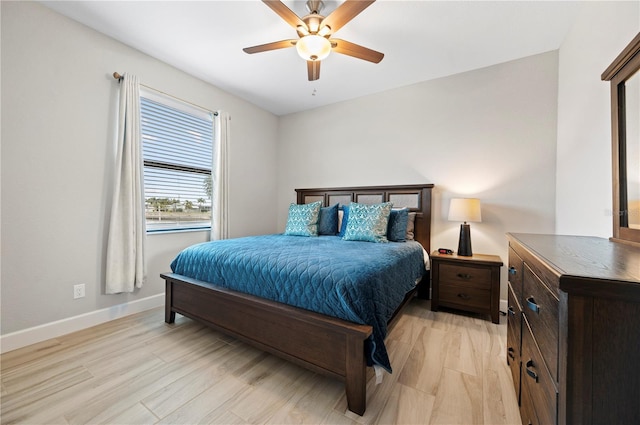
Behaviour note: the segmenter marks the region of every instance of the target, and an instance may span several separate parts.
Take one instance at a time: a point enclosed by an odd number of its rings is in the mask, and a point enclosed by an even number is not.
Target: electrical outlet
[[[78,285],[74,285],[73,291],[74,290],[73,294],[73,298],[76,299],[85,297],[85,284],[76,284]]]

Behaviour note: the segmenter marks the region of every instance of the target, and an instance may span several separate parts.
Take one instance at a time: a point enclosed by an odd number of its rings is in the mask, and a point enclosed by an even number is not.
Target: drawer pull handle
[[[507,358],[509,364],[509,359],[514,360],[515,360],[515,356],[514,352],[515,352],[514,348],[510,347],[509,347],[507,351]]]
[[[472,278],[472,275],[465,273],[458,273],[457,276],[458,277],[462,279],[466,279],[467,280]]]
[[[526,299],[527,305],[528,308],[533,311],[537,313],[541,312],[540,311],[540,308],[538,304],[536,303],[534,298],[532,297],[534,296],[531,296]]]
[[[535,367],[531,358],[526,364],[526,371],[529,376],[534,379],[537,384],[538,382],[538,376],[536,372],[530,369],[531,367]]]
[[[508,314],[511,316],[515,316],[515,312],[512,306],[509,306],[508,309]]]
[[[457,296],[462,299],[465,300],[467,300],[472,299],[470,298],[472,297],[467,294],[463,293],[459,293]]]
[[[517,273],[517,269],[515,267],[511,266],[510,268],[509,266],[508,273],[511,275],[516,275]]]

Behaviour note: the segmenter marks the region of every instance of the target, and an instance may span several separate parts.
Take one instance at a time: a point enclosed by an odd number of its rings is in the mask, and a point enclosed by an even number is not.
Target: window
[[[211,227],[212,174],[213,122],[213,113],[146,88],[141,90],[141,126],[144,166],[145,215],[147,232],[154,232],[172,230],[207,229]]]

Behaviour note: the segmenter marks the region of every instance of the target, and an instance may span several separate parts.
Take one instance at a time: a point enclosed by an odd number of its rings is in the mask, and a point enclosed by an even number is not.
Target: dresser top
[[[519,243],[537,257],[556,270],[559,276],[568,278],[575,277],[633,283],[637,284],[640,290],[640,248],[611,241],[605,238],[585,236],[572,236],[539,234],[507,233],[508,239]]]

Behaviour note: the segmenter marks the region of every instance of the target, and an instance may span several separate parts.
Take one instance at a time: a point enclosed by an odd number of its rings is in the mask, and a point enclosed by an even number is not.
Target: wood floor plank
[[[38,400],[46,399],[60,392],[70,389],[76,388],[77,385],[93,378],[90,372],[83,366],[79,366],[67,369],[55,375],[44,381],[35,383],[25,379],[25,385],[23,389],[19,391],[14,391],[9,394],[3,394],[2,399],[2,404],[3,412],[9,412],[13,410],[23,409],[28,407]]]
[[[204,366],[196,369],[167,385],[159,389],[142,400],[143,404],[156,415],[161,418],[168,415],[213,386],[218,385],[224,376],[237,370],[262,353],[248,346],[235,348],[222,341],[219,346],[206,357]]]
[[[269,355],[238,377],[249,385],[249,389],[234,401],[229,407],[230,411],[249,423],[254,423],[267,421],[272,416],[304,386],[308,387],[311,383],[314,374],[298,366]]]
[[[105,424],[131,425],[150,424],[156,423],[159,418],[158,418],[144,406],[138,402],[128,408],[123,410],[115,415],[100,423]]]
[[[62,364],[66,367],[72,367],[84,364],[93,359],[104,357],[121,350],[135,349],[151,334],[155,334],[165,328],[164,324],[156,320],[153,326],[154,332],[150,331],[148,327],[145,335],[141,336],[141,325],[133,326],[129,323],[124,327],[117,321],[109,322],[96,328],[95,336],[85,330],[73,333],[56,339],[56,344],[48,347],[44,350],[37,346],[31,346],[33,351],[40,353],[44,351],[49,353],[45,356],[37,355],[30,361],[20,368],[19,374],[24,374],[27,369],[34,375],[41,373],[45,376],[54,363]],[[3,382],[12,379],[14,367],[3,370],[2,375]],[[18,351],[30,358],[29,346],[24,349]],[[143,324],[150,319],[146,315],[140,318]],[[150,317],[156,317],[159,311],[150,311]],[[2,357],[4,365],[4,354]],[[8,354],[13,355],[13,351]]]
[[[483,423],[483,388],[481,378],[469,375],[453,370],[445,368],[435,398],[433,412],[430,423],[434,425],[443,424],[478,424]]]
[[[384,376],[382,384],[376,385],[373,370],[367,369],[367,410],[362,417],[347,411],[343,382],[313,373],[179,315],[174,324],[165,324],[163,308],[144,312],[0,355],[0,422],[32,424],[193,424],[197,423],[342,424],[346,425],[399,423],[418,424],[519,424],[520,418],[511,376],[505,359],[506,323],[494,324],[482,317],[446,311],[431,312],[429,301],[413,300],[387,336],[387,346],[394,373]]]
[[[483,371],[482,356],[485,350],[485,338],[483,334],[477,330],[470,327],[460,326],[456,326],[454,330],[449,331],[451,338],[451,342],[448,348],[444,367],[471,375],[481,377]]]
[[[414,345],[407,361],[400,373],[399,382],[405,385],[435,396],[439,385],[444,368],[447,354],[452,338],[452,333],[429,326],[425,326],[420,336]]]
[[[203,418],[200,422],[202,424],[208,424],[231,425],[245,425],[246,423],[243,419],[237,416],[229,411],[217,412],[220,414],[214,414],[210,416],[209,415]]]
[[[130,381],[125,387],[107,386],[102,390],[100,396],[69,412],[65,416],[70,424],[84,424],[104,421],[119,411],[129,407],[131,400],[142,400],[159,389],[172,383],[186,374],[199,369],[209,364],[208,356],[219,347],[217,340],[210,340],[208,345],[200,347],[185,356],[182,362],[167,363],[158,358],[160,363],[157,368],[150,370]]]
[[[424,320],[420,314],[420,310],[415,308],[411,309],[407,309],[399,319],[397,323],[389,334],[387,339],[394,339],[408,344],[412,346],[417,340],[424,326]]]
[[[92,376],[85,366],[81,364],[62,362],[57,362],[49,365],[44,364],[39,367],[35,368],[26,367],[19,370],[15,369],[11,372],[3,376],[3,385],[9,394],[13,394],[28,390],[41,389],[48,386],[55,386],[57,381],[66,380],[66,376],[86,372],[90,378]]]
[[[388,399],[381,414],[376,420],[375,424],[429,424],[432,415],[435,397],[410,387],[396,383],[393,390]]]
[[[69,410],[85,411],[90,402],[101,396],[103,392],[113,388],[125,388],[138,377],[165,364],[157,359],[137,365],[127,365],[126,369],[116,372],[111,377],[99,380],[94,379],[86,380],[76,385],[54,393],[44,398],[24,399],[22,404],[16,407],[6,408],[4,398],[2,404],[2,423],[19,423],[48,424],[51,420],[64,416]]]
[[[0,372],[3,375],[12,369],[22,365],[29,364],[36,360],[48,357],[57,351],[66,348],[56,339],[51,339],[8,352],[1,355]]]
[[[485,367],[485,371],[482,382],[483,386],[483,407],[484,423],[497,424],[512,424],[521,425],[521,420],[515,392],[513,390],[513,381],[509,370],[504,367],[504,356],[500,355],[496,356],[494,352],[488,352],[484,354],[483,361]]]
[[[190,400],[218,383],[227,372],[228,368],[227,364],[232,361],[236,362],[244,357],[244,352],[238,350],[234,350],[231,346],[221,341],[217,350],[213,351],[206,361],[202,368],[198,368],[169,384],[159,389],[142,400],[143,404],[156,415],[161,418],[166,416]]]
[[[218,384],[213,386],[187,402],[170,414],[161,419],[157,424],[193,424],[205,422],[213,422],[216,417],[220,417],[227,413],[233,413],[226,410],[217,410],[220,406],[239,397],[250,388],[244,382],[228,373]],[[220,415],[210,415],[217,412]]]
[[[327,409],[327,406],[333,406],[344,396],[344,386],[340,381],[322,376],[314,374],[310,376],[311,381],[308,386],[308,389],[301,389],[297,394],[292,397],[266,421],[266,424],[282,425],[293,424],[320,424],[325,423],[336,424],[355,424],[355,422],[333,409]]]

